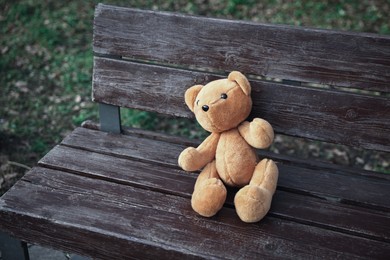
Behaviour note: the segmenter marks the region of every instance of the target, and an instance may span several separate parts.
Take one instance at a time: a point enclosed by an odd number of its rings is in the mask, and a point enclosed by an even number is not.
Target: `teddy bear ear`
[[[235,81],[241,88],[246,95],[250,95],[251,91],[251,87],[249,82],[247,78],[240,72],[236,71],[232,71],[228,76],[228,80],[233,81]]]
[[[195,85],[186,90],[185,95],[185,102],[191,111],[194,112],[194,107],[196,98],[201,89],[202,89],[203,85]]]

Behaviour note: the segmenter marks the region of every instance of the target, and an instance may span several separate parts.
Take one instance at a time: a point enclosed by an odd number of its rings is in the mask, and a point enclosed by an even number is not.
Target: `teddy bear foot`
[[[193,209],[202,216],[206,217],[210,217],[216,214],[222,207],[226,199],[227,191],[221,180],[215,178],[211,178],[203,181],[197,185],[192,196],[191,204]]]
[[[267,190],[258,186],[252,185],[247,185],[238,191],[235,197],[234,202],[237,213],[241,220],[248,223],[253,223],[259,221],[266,215],[270,208],[272,198],[272,194]]]

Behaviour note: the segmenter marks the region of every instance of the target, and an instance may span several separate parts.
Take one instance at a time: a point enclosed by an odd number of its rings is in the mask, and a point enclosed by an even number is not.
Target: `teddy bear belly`
[[[219,175],[223,182],[230,186],[238,186],[240,187],[248,184],[253,174],[257,161],[257,156],[254,149],[245,141],[236,129],[222,133],[217,147],[216,156],[216,167]]]

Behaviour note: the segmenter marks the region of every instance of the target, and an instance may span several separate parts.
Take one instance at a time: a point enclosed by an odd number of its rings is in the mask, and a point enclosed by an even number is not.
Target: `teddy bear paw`
[[[178,163],[181,168],[186,171],[194,171],[198,170],[202,167],[201,162],[201,160],[199,160],[200,155],[196,148],[192,147],[189,147],[182,151],[183,152],[179,155],[178,162]]]
[[[235,197],[234,202],[237,213],[241,220],[248,223],[251,223],[259,221],[266,215],[270,208],[272,196],[270,192],[258,186],[252,185],[247,185],[238,191]]]
[[[206,217],[210,217],[216,214],[222,207],[226,199],[227,191],[221,180],[214,178],[209,179],[205,180],[197,186],[193,193],[191,203],[192,207],[196,212],[202,216]]]
[[[272,126],[266,120],[258,118],[255,118],[250,124],[250,131],[251,135],[257,137],[257,142],[256,147],[260,149],[263,149],[268,147],[272,144],[274,137],[274,132]]]

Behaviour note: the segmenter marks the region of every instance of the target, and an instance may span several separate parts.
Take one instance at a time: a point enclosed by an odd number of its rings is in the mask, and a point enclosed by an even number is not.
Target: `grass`
[[[30,166],[34,165],[36,161],[73,129],[86,119],[97,120],[97,106],[91,102],[90,91],[92,68],[92,52],[91,47],[93,11],[98,1],[71,1],[31,0],[9,1],[0,0],[0,87],[0,155],[3,162],[11,161]],[[277,23],[325,28],[371,32],[390,34],[390,3],[386,1],[331,1],[325,4],[320,1],[291,1],[269,0],[265,1],[241,0],[221,1],[217,0],[175,1],[113,1],[109,0],[104,3],[140,8],[171,11],[215,17],[252,20],[259,22]],[[128,125],[153,129],[157,127],[161,130],[177,134],[198,137],[205,134],[195,124],[188,121],[171,121],[153,114],[126,109],[123,114],[123,122]],[[372,166],[384,171],[389,171],[389,165]],[[22,167],[11,169],[23,171]]]

